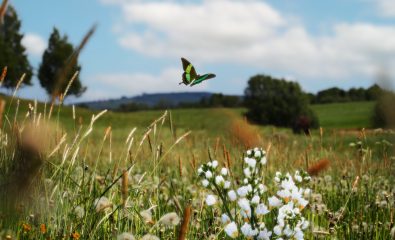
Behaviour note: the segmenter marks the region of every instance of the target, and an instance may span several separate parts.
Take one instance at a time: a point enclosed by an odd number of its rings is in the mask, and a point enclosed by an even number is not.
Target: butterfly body
[[[179,84],[184,84],[186,85],[193,86],[198,84],[204,81],[215,77],[216,75],[211,73],[207,74],[200,75],[196,73],[196,71],[194,67],[189,61],[184,58],[181,58],[182,63],[184,71],[183,75],[182,76],[182,82]]]

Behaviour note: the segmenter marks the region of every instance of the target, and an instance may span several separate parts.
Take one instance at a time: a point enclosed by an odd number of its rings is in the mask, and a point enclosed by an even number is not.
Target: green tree
[[[9,6],[5,14],[2,24],[0,22],[0,67],[2,70],[4,66],[8,66],[7,75],[3,83],[3,87],[8,88],[15,88],[20,78],[24,73],[26,74],[25,78],[23,82],[24,85],[31,85],[32,72],[32,68],[28,60],[25,47],[21,43],[23,36],[19,31],[21,26],[21,23],[18,17],[16,12],[12,6]]]
[[[367,99],[365,99],[370,101],[373,100],[377,100],[383,92],[383,90],[379,85],[375,84],[373,85],[366,90]]]
[[[245,90],[245,105],[248,109],[247,118],[259,124],[267,124],[285,127],[293,127],[300,122],[300,118],[307,118],[309,127],[318,127],[318,120],[309,107],[306,95],[301,89],[298,83],[294,82],[289,82],[282,79],[277,79],[264,75],[256,75],[249,79],[247,88]]]
[[[55,27],[49,39],[48,46],[43,55],[42,62],[39,67],[38,76],[41,85],[47,92],[51,96],[53,96],[64,92],[70,80],[76,71],[80,71],[81,67],[78,63],[77,59],[73,57],[75,50],[70,42],[69,44],[67,35],[61,36],[58,30]],[[73,82],[68,91],[67,95],[74,95],[78,97],[82,95],[87,89],[83,86],[78,75],[77,77]]]
[[[327,89],[321,91],[317,93],[316,99],[318,103],[325,103],[344,102],[348,102],[349,100],[347,92],[345,90],[335,87]]]

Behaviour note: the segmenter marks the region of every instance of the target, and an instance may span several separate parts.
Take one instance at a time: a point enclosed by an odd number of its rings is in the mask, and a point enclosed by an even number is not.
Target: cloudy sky
[[[334,86],[345,88],[371,86],[382,71],[395,76],[395,0],[333,0],[329,1],[303,0],[192,0],[185,1],[169,0],[67,0],[60,1],[46,0],[35,1],[11,0],[22,21],[22,31],[25,35],[23,42],[29,52],[29,58],[36,71],[53,26],[68,35],[72,44],[78,44],[83,36],[94,23],[98,24],[97,31],[80,56],[80,60],[82,67],[81,78],[88,90],[81,98],[68,100],[73,101],[114,98],[156,92],[199,91],[221,92],[231,94],[242,94],[249,78],[254,75],[260,73],[298,81],[304,90],[312,92]],[[182,72],[180,57],[184,57],[193,62],[199,73],[212,72],[218,74],[216,78],[193,88],[179,85]],[[20,95],[24,97],[45,99],[45,94],[40,88],[36,78],[33,86],[23,89]]]

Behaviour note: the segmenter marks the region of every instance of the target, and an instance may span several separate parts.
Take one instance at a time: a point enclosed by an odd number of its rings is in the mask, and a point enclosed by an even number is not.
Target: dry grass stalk
[[[325,170],[329,167],[330,163],[331,162],[327,159],[325,158],[318,161],[318,162],[309,167],[307,171],[311,176],[315,176],[319,174],[321,172]]]
[[[4,20],[4,17],[6,13],[8,5],[8,0],[3,0],[1,5],[0,8],[0,24],[3,24]]]
[[[217,154],[217,150],[219,146],[220,140],[220,139],[218,136],[216,139],[216,142],[214,150],[214,156],[218,155]]]
[[[192,167],[195,172],[196,169],[196,159],[194,154],[192,154]]]
[[[0,86],[2,86],[2,85],[7,73],[7,69],[8,69],[6,65],[3,69],[0,79]]]
[[[223,144],[223,158],[226,159],[226,154],[227,150],[225,144]]]
[[[179,174],[181,178],[182,176],[182,163],[180,155],[178,158],[179,168]]]
[[[117,176],[117,174],[119,166],[119,161],[116,161],[115,165],[114,163],[114,167],[112,173],[112,179],[115,179]]]
[[[355,189],[357,186],[359,182],[359,178],[360,180],[359,176],[356,176],[356,177],[353,183],[352,188],[353,189]]]
[[[121,187],[122,199],[122,203],[123,207],[125,207],[127,202],[128,194],[128,171],[126,170],[124,170],[122,176],[122,183]]]
[[[3,115],[6,103],[6,101],[2,99],[0,99],[0,127],[2,124]]]
[[[180,229],[179,233],[178,240],[185,240],[186,238],[189,225],[192,209],[191,205],[189,203],[184,210],[184,214],[182,223]]]

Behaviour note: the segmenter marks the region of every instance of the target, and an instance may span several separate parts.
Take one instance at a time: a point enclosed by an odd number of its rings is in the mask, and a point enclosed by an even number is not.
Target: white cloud
[[[287,75],[291,75],[298,79],[305,78],[316,78],[336,81],[347,78],[369,77],[373,78],[383,64],[392,66],[395,70],[395,26],[383,26],[366,23],[336,23],[328,34],[314,35],[308,32],[305,27],[293,18],[287,17],[263,1],[211,0],[204,0],[200,3],[181,3],[173,1],[143,1],[101,0],[106,4],[114,4],[122,9],[123,17],[123,31],[118,31],[119,43],[125,48],[151,56],[162,57],[166,56],[175,57],[185,56],[196,62],[216,62],[220,63],[229,62],[243,65],[254,66],[271,71],[282,72]],[[135,26],[144,26],[144,31],[135,31]]]
[[[395,17],[395,1],[393,0],[372,0],[374,1],[378,2],[377,3],[379,14],[386,17]]]
[[[40,36],[40,35],[33,33],[29,33],[25,34],[22,40],[22,43],[23,45],[26,49],[28,54],[35,57],[41,57],[41,56],[45,50],[47,44],[43,37]]]
[[[210,81],[205,82],[205,84],[195,85],[193,88],[185,85],[178,85],[181,81],[181,74],[179,69],[167,68],[157,75],[142,73],[136,73],[132,74],[124,73],[116,73],[100,74],[91,78],[91,82],[95,81],[97,86],[96,90],[94,84],[91,85],[92,90],[88,89],[87,93],[88,97],[93,99],[96,98],[109,97],[132,96],[141,94],[149,90],[149,93],[162,92],[174,92],[197,91],[201,91],[206,89]],[[106,86],[105,92],[100,92],[100,85]],[[112,96],[108,94],[112,92]]]

